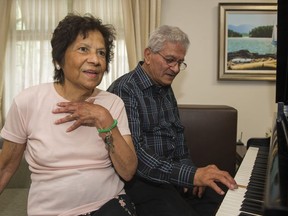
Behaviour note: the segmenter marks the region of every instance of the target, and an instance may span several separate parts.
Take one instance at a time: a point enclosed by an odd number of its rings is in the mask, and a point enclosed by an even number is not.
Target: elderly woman
[[[31,172],[31,184],[28,201],[28,216],[45,216],[108,215],[127,216],[135,215],[134,206],[125,193],[124,188],[124,181],[129,181],[134,175],[137,165],[137,159],[130,134],[127,117],[123,102],[118,96],[95,88],[101,82],[104,72],[108,70],[108,65],[113,56],[115,33],[113,26],[102,24],[101,20],[89,15],[83,16],[68,14],[59,24],[55,30],[51,41],[53,62],[55,66],[54,82],[42,84],[28,88],[15,97],[0,135],[5,139],[0,158],[0,192],[3,190],[16,170],[24,153]]]

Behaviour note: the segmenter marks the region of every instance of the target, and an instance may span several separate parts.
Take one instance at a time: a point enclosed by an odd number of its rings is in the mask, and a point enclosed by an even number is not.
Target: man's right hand
[[[225,185],[230,189],[232,190],[237,188],[238,187],[236,182],[228,172],[221,170],[215,165],[208,165],[208,166],[200,168],[198,168],[195,174],[194,179],[194,185],[199,187],[200,186],[206,186],[210,187],[218,193],[218,194],[223,195],[225,194],[223,190],[217,185],[217,182],[220,182]]]

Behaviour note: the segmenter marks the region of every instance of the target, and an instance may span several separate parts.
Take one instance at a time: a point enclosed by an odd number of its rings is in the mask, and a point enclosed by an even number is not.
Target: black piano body
[[[288,216],[288,198],[287,200],[288,193],[288,127],[287,114],[285,114],[286,107],[280,103],[278,105],[278,112],[275,120],[275,124],[273,130],[271,138],[270,145],[268,164],[266,183],[264,199],[263,208],[263,215],[268,216]]]

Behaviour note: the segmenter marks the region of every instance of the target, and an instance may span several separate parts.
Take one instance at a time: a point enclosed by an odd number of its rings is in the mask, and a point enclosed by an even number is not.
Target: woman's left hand
[[[107,109],[100,105],[94,104],[90,101],[91,102],[61,102],[56,105],[59,106],[52,111],[54,114],[63,113],[67,113],[68,115],[55,121],[55,124],[61,124],[66,122],[75,121],[66,131],[70,132],[74,130],[83,125],[84,126],[96,127],[97,129],[102,128],[107,128],[113,124],[113,117]],[[113,130],[114,151],[108,151],[115,169],[120,176],[126,181],[130,181],[136,171],[137,165],[137,158],[131,136],[130,135],[122,136],[120,132],[116,126]],[[106,134],[104,133],[98,133],[104,139]]]

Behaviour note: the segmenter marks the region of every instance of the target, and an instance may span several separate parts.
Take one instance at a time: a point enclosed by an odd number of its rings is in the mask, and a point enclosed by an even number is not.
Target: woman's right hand
[[[20,144],[5,140],[4,140],[2,148],[2,151],[0,151],[0,195],[11,178],[18,168],[23,156],[26,146],[26,144]]]

